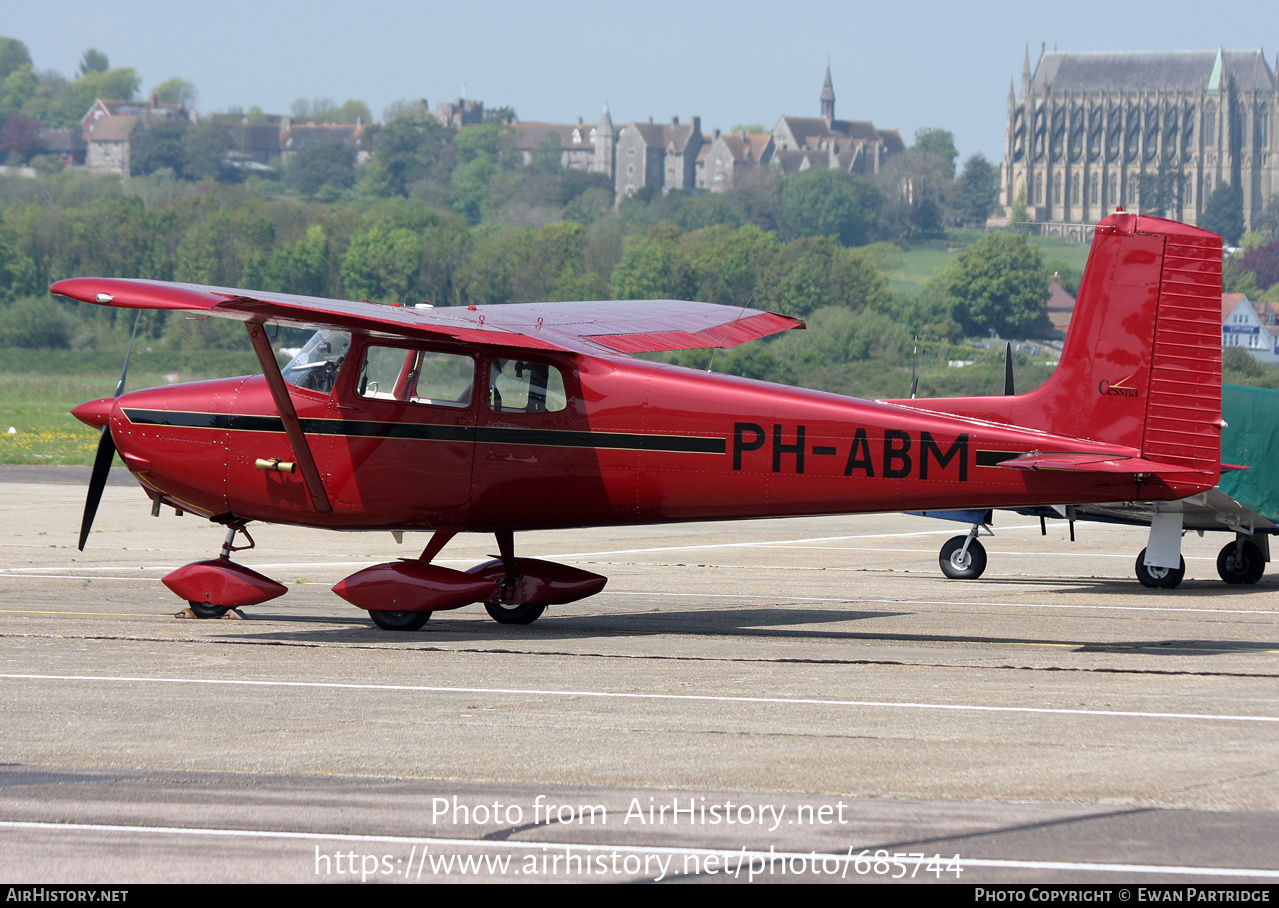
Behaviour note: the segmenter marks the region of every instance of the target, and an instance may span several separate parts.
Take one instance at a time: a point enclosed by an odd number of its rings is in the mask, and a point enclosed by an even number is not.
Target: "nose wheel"
[[[428,611],[387,611],[371,610],[367,613],[371,619],[379,628],[390,631],[415,631],[421,629],[430,619],[432,612]]]
[[[219,619],[226,615],[231,609],[227,606],[219,606],[204,602],[189,601],[188,606],[197,619]]]

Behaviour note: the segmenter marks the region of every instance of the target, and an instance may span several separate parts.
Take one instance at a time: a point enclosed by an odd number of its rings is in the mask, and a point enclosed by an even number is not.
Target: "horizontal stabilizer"
[[[1105,473],[1113,474],[1190,473],[1197,472],[1194,467],[1155,461],[1144,458],[1110,454],[1078,452],[1052,452],[1046,453],[1033,452],[1000,462],[995,466],[1028,470],[1046,470]]]

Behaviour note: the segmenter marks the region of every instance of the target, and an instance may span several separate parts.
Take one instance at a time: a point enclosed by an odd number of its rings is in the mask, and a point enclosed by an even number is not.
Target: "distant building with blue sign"
[[[1243,293],[1222,293],[1222,351],[1231,348],[1243,348],[1259,362],[1271,364],[1279,363],[1279,312],[1271,304],[1254,304]]]

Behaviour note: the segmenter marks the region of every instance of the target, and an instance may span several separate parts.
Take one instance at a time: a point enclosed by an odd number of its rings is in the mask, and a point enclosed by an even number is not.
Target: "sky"
[[[292,0],[221,0],[209,2],[125,0],[105,4],[76,0],[0,0],[0,34],[26,43],[36,68],[74,77],[85,48],[106,52],[112,65],[137,69],[144,92],[175,75],[196,85],[200,112],[259,106],[268,113],[288,113],[296,98],[362,99],[378,118],[396,100],[425,98],[431,106],[462,96],[513,108],[524,121],[597,122],[606,102],[615,122],[701,118],[703,132],[758,122],[770,130],[780,115],[818,116],[822,78],[829,62],[840,119],[869,120],[882,129],[897,129],[909,145],[919,128],[944,128],[954,133],[961,160],[978,151],[994,162],[1002,158],[1009,82],[1018,84],[1027,46],[1033,67],[1042,48],[1073,51],[1264,49],[1273,68],[1279,45],[1279,18],[1274,1],[1244,0],[1214,7],[1184,0],[1064,3],[808,0],[793,6],[783,0],[650,0],[624,4],[611,0],[472,0],[448,3],[406,0]]]

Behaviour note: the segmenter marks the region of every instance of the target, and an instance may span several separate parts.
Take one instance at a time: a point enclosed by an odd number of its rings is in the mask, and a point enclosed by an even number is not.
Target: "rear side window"
[[[510,413],[541,413],[562,411],[566,406],[566,394],[562,375],[557,368],[549,364],[511,359],[494,359],[490,371],[489,407],[495,412]]]
[[[446,407],[463,408],[469,405],[473,394],[475,363],[471,357],[464,355],[395,347],[369,346],[365,351],[360,373],[356,383],[356,392],[360,397]]]

